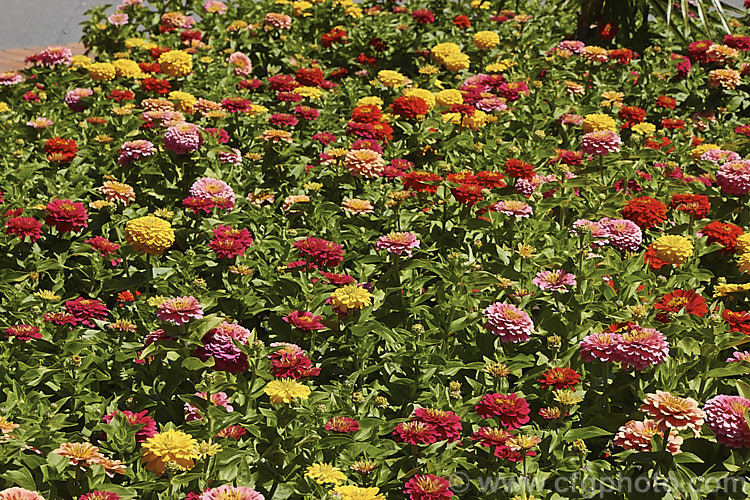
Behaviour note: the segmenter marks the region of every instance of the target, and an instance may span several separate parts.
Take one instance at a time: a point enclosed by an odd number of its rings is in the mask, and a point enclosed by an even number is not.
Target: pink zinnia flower
[[[410,257],[412,256],[412,249],[419,248],[420,242],[415,234],[411,232],[393,232],[386,235],[379,237],[375,243],[375,247],[378,251],[384,249],[390,253],[401,255],[405,253]]]
[[[62,46],[49,46],[39,53],[29,58],[46,66],[52,67],[58,64],[70,65],[72,56],[72,52],[69,48]]]
[[[113,25],[118,26],[123,26],[128,24],[129,18],[128,14],[121,12],[117,12],[112,14],[107,18],[109,22]]]
[[[155,152],[155,146],[149,141],[143,140],[126,141],[121,147],[119,151],[118,164],[122,166],[127,165],[136,160],[153,155]]]
[[[626,219],[612,219],[604,218],[599,221],[608,238],[607,243],[616,248],[622,251],[628,250],[633,251],[637,251],[642,243],[642,230],[637,224],[630,220]]]
[[[532,280],[533,283],[543,290],[559,291],[562,293],[566,293],[569,291],[566,287],[576,285],[576,276],[561,269],[558,269],[553,271],[539,271]]]
[[[19,237],[22,241],[27,235],[32,243],[39,239],[42,234],[42,223],[31,217],[11,217],[6,222],[6,234]]]
[[[515,306],[511,304],[505,304],[497,302],[487,307],[483,312],[484,316],[488,321],[482,326],[496,335],[500,336],[502,342],[524,342],[528,340],[534,327],[533,322],[528,314]]]
[[[218,205],[223,206],[229,205],[229,209],[235,206],[235,194],[232,188],[225,182],[220,180],[207,177],[203,177],[195,181],[191,186],[189,190],[190,196],[200,200],[209,200]]]
[[[120,245],[112,242],[107,239],[100,236],[96,236],[86,240],[84,242],[90,245],[99,252],[101,256],[106,256],[115,252],[120,248]]]
[[[246,55],[241,52],[234,52],[229,56],[228,61],[232,67],[234,75],[243,76],[248,76],[252,71],[252,64],[250,58]]]
[[[529,413],[530,409],[528,402],[514,393],[507,394],[491,393],[482,397],[475,407],[477,414],[483,419],[497,417],[502,425],[509,429],[513,429],[518,428],[530,421]]]
[[[125,417],[129,424],[133,426],[138,425],[143,425],[135,433],[136,442],[143,442],[147,439],[154,436],[157,432],[156,421],[148,415],[147,409],[137,413],[127,410],[120,411],[116,410],[104,416],[102,420],[108,424],[109,424],[119,412]]]
[[[239,325],[224,322],[218,327],[210,330],[201,340],[203,347],[198,348],[195,353],[197,357],[203,361],[213,357],[215,362],[213,370],[225,371],[236,374],[248,370],[249,366],[248,356],[241,351],[234,343],[234,341],[244,345],[248,343],[250,332]]]
[[[88,226],[88,216],[83,204],[72,201],[68,199],[54,199],[47,205],[46,210],[47,214],[44,221],[49,225],[55,227],[60,233],[75,232],[80,232],[80,230]]]
[[[234,500],[265,500],[264,496],[255,490],[249,487],[236,487],[228,485],[224,485],[216,488],[212,488],[205,491],[200,496],[199,500],[224,500],[230,498]]]
[[[376,151],[369,149],[360,149],[356,150],[351,150],[345,155],[344,164],[348,171],[355,177],[377,177],[382,175],[386,164],[381,154]]]
[[[294,327],[305,332],[320,330],[327,328],[320,322],[322,316],[315,315],[311,312],[301,311],[293,311],[283,318],[284,321],[290,324]]]
[[[742,361],[749,362],[750,364],[750,351],[747,351],[741,352],[738,351],[733,353],[731,357],[727,358],[726,362],[735,362]]]
[[[37,492],[18,487],[13,487],[0,491],[0,500],[45,500],[43,496],[38,493]]]
[[[745,418],[745,414],[750,408],[750,400],[739,396],[719,395],[707,401],[703,408],[706,415],[706,423],[716,437],[719,443],[732,448],[750,448],[750,429]]]
[[[620,340],[615,346],[614,361],[620,362],[624,368],[632,367],[637,370],[641,370],[661,363],[668,357],[669,351],[669,345],[665,336],[660,332],[654,329],[645,328],[633,325],[621,336]]]
[[[413,419],[419,421],[424,422],[433,426],[437,435],[437,440],[440,441],[446,440],[450,442],[460,441],[461,437],[460,433],[462,429],[461,422],[461,417],[457,415],[453,412],[430,408],[417,408],[414,412]]]
[[[406,443],[414,445],[427,444],[431,444],[437,441],[438,436],[433,426],[422,421],[410,420],[410,421],[399,423],[394,428],[393,434],[396,441],[402,441]]]
[[[164,134],[165,149],[172,151],[177,154],[187,154],[198,150],[203,141],[200,129],[197,125],[185,122],[170,126]]]
[[[206,0],[203,4],[204,11],[211,13],[215,13],[220,15],[224,15],[227,11],[227,5],[222,2],[218,0]]]
[[[614,438],[613,443],[627,450],[633,450],[647,452],[654,451],[651,444],[653,436],[660,435],[663,437],[663,432],[659,430],[655,422],[651,420],[646,420],[642,422],[631,420],[619,428],[617,433]],[[682,437],[670,431],[668,439],[667,448],[670,454],[674,455],[680,452],[680,447],[683,441]]]
[[[203,311],[199,302],[194,296],[186,296],[169,299],[158,306],[157,314],[158,320],[170,322],[176,325],[181,325],[189,322],[191,318],[199,319],[203,318]]]
[[[670,393],[657,390],[655,394],[647,394],[644,404],[639,409],[652,417],[660,431],[665,431],[669,429],[683,430],[689,428],[693,433],[695,437],[699,437],[701,433],[701,427],[704,421],[705,415],[704,411],[698,407],[698,402],[691,398],[684,398],[672,395]]]
[[[515,200],[502,200],[490,206],[490,210],[502,213],[509,216],[513,216],[519,218],[526,218],[533,214],[532,206],[524,202]]]
[[[15,337],[23,341],[27,341],[33,339],[41,339],[42,335],[38,327],[32,325],[21,324],[17,325],[11,326],[4,330],[7,338]]]
[[[618,152],[622,144],[620,137],[617,133],[610,131],[597,131],[584,134],[581,144],[581,149],[584,154],[589,154],[597,156],[605,156],[613,152]]]
[[[228,412],[233,412],[233,408],[229,403],[229,399],[226,393],[220,392],[213,394],[209,397],[207,392],[196,392],[194,395],[200,398],[209,400],[214,406],[223,408]],[[200,414],[200,410],[191,404],[186,402],[184,405],[185,418],[187,422],[198,420],[203,420],[203,416]]]
[[[410,500],[444,500],[453,496],[453,492],[450,489],[450,483],[448,479],[438,476],[432,474],[422,475],[417,474],[405,483],[404,492],[409,496]]]
[[[713,163],[717,166],[724,163],[739,160],[741,160],[741,156],[735,152],[727,150],[715,149],[707,151],[701,155],[700,159],[705,161],[709,161]]]
[[[603,332],[605,333],[592,334],[585,337],[580,344],[580,356],[582,360],[588,362],[597,359],[606,362],[615,360],[615,349],[622,339],[622,335],[617,333]]]
[[[64,101],[68,106],[70,110],[77,112],[85,111],[89,104],[81,103],[81,99],[92,96],[94,91],[90,89],[80,88],[75,88],[75,89],[68,91],[65,96]]]
[[[584,219],[578,219],[573,223],[571,233],[581,235],[585,231],[590,231],[594,240],[591,245],[602,246],[608,243],[609,232],[601,222],[592,221]]]
[[[80,496],[78,500],[120,500],[121,498],[119,495],[113,492],[96,490],[96,491],[91,492]]]
[[[730,195],[741,195],[750,193],[750,160],[739,160],[726,163],[721,166],[716,174],[716,180],[721,190]]]
[[[16,71],[7,71],[5,72],[0,72],[0,85],[8,86],[17,84],[25,80],[25,77],[20,72]]]
[[[67,313],[72,315],[75,325],[82,324],[89,327],[95,326],[92,320],[103,320],[107,318],[109,311],[103,303],[95,299],[86,299],[79,297],[78,299],[66,301],[64,306]]]

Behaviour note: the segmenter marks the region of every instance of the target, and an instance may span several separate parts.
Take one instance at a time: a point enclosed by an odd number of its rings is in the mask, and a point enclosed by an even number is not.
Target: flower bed
[[[31,69],[0,74],[0,148],[3,230],[0,276],[2,390],[0,398],[0,499],[311,499],[582,498],[612,493],[621,498],[706,498],[713,491],[746,498],[749,461],[750,285],[750,127],[746,17],[731,20],[734,35],[684,42],[670,33],[638,53],[618,45],[617,26],[603,24],[591,41],[572,40],[577,12],[524,1],[526,12],[499,10],[488,2],[401,4],[341,0],[278,2],[125,0],[115,10],[91,9],[83,37],[95,60],[54,46],[30,57]]]

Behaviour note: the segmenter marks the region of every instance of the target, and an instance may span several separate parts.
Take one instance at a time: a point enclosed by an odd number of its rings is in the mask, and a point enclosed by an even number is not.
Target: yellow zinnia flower
[[[92,80],[97,81],[108,81],[113,80],[116,76],[116,67],[109,63],[93,63],[88,66],[89,75]]]
[[[603,131],[617,131],[617,125],[614,119],[607,115],[598,113],[596,114],[589,114],[585,116],[582,125],[584,133]]]
[[[158,61],[161,71],[172,77],[178,77],[187,75],[191,73],[193,68],[193,63],[192,56],[186,52],[178,50],[173,50],[160,55]]]
[[[472,41],[476,48],[483,50],[491,49],[495,47],[499,44],[500,40],[499,36],[497,33],[490,31],[480,31],[475,34]]]
[[[307,399],[311,392],[310,388],[292,379],[285,378],[274,380],[268,383],[264,390],[273,404],[290,403],[296,398]]]
[[[372,294],[366,289],[355,284],[350,284],[337,289],[331,295],[330,300],[332,305],[344,312],[350,309],[360,309],[372,305]]]
[[[311,466],[307,467],[305,476],[312,478],[319,484],[324,484],[328,483],[337,485],[346,480],[346,476],[341,472],[339,468],[335,467],[331,464],[325,463],[315,463]]]
[[[693,255],[693,243],[686,237],[675,235],[666,235],[657,239],[651,246],[655,256],[660,260],[675,265],[679,265]]]
[[[447,89],[439,92],[435,95],[435,99],[438,105],[445,108],[449,108],[454,105],[458,105],[463,104],[463,95],[460,90],[452,89]]]
[[[341,496],[341,500],[385,500],[385,496],[379,492],[379,488],[364,488],[351,485],[345,486],[338,486],[332,491]]]
[[[126,239],[133,247],[135,251],[141,252],[153,255],[160,255],[175,242],[175,235],[170,223],[168,221],[152,216],[146,216],[137,219],[133,219],[127,222],[125,232]]]
[[[406,82],[406,77],[397,71],[389,70],[382,70],[378,72],[377,77],[378,81],[387,87],[392,88],[402,85]]]
[[[197,457],[195,450],[197,441],[188,434],[177,430],[172,429],[159,433],[148,439],[142,444],[143,454],[142,461],[145,465],[145,468],[154,472],[157,476],[161,476],[165,472],[165,467],[168,463],[173,462],[182,469],[187,470],[191,469],[194,465],[193,459]]]

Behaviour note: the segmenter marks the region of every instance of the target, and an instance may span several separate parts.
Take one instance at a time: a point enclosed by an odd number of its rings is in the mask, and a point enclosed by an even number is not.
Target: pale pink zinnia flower
[[[267,13],[264,19],[264,25],[269,28],[272,28],[276,30],[282,30],[287,31],[291,29],[292,20],[290,16],[284,14],[274,13]]]
[[[654,436],[659,435],[663,436],[663,432],[659,430],[655,422],[651,420],[646,420],[642,422],[631,420],[619,428],[617,433],[614,438],[613,443],[627,450],[632,450],[648,452],[653,451],[651,443]],[[682,437],[670,431],[667,449],[670,454],[674,455],[681,452],[680,447],[683,441]]]
[[[582,360],[588,362],[597,359],[605,362],[614,361],[615,355],[615,349],[622,339],[622,335],[615,333],[605,332],[586,336],[580,343],[580,356]]]
[[[247,487],[236,487],[228,485],[225,485],[209,489],[203,492],[199,498],[199,500],[224,500],[230,498],[234,500],[263,500],[266,498],[254,489]]]
[[[5,72],[0,72],[0,85],[8,86],[13,85],[20,83],[26,79],[20,72],[16,71],[7,71]]]
[[[35,57],[44,66],[52,67],[58,64],[70,65],[72,56],[72,52],[69,48],[61,46],[49,46],[41,52],[31,57]]]
[[[169,299],[158,306],[157,314],[158,320],[170,322],[176,325],[181,325],[187,323],[192,318],[199,319],[203,318],[203,311],[199,302],[195,297],[187,296]]]
[[[125,142],[121,147],[119,151],[118,164],[122,166],[127,165],[136,160],[153,155],[155,152],[155,147],[149,140],[135,140]]]
[[[647,413],[652,417],[660,431],[671,429],[681,430],[689,428],[693,433],[695,437],[699,437],[701,433],[701,429],[706,415],[698,406],[698,402],[691,398],[684,398],[672,395],[670,393],[657,390],[655,394],[647,394],[644,404],[640,407],[640,410]]]
[[[601,222],[592,221],[585,219],[578,219],[573,223],[571,233],[580,235],[585,233],[583,231],[589,231],[594,239],[592,244],[599,246],[606,245],[608,242],[609,233],[601,223]]]
[[[379,237],[375,244],[375,248],[378,250],[384,249],[391,253],[400,255],[404,253],[411,257],[413,248],[419,248],[420,242],[415,234],[410,232],[393,232],[386,235]]]
[[[250,58],[242,52],[234,52],[229,56],[228,60],[229,64],[233,66],[233,71],[235,75],[242,76],[246,76],[251,74],[252,70],[252,64]]]
[[[18,487],[13,487],[0,491],[0,500],[45,500],[44,497],[37,492]]]
[[[750,400],[739,396],[717,395],[706,402],[703,408],[706,415],[706,423],[716,437],[719,443],[732,448],[750,448],[750,429],[745,418],[746,413],[750,408]]]
[[[526,218],[533,214],[533,208],[528,204],[524,202],[516,200],[502,200],[490,206],[490,210],[502,213],[508,216],[511,216],[519,218]]]
[[[204,177],[194,182],[189,189],[189,193],[192,197],[203,200],[210,200],[222,206],[234,207],[235,201],[235,194],[232,188],[226,182],[208,177]]]
[[[93,90],[89,89],[81,88],[76,88],[67,92],[65,96],[64,101],[68,106],[70,110],[77,112],[84,111],[88,106],[87,104],[79,102],[84,98],[89,97],[93,95]]]
[[[620,150],[622,143],[618,133],[606,130],[604,131],[598,131],[590,132],[584,135],[581,142],[581,149],[584,154],[589,154],[597,156],[605,156],[609,154]]]
[[[211,13],[215,13],[220,15],[224,15],[227,11],[227,5],[220,1],[216,0],[206,0],[203,4],[204,11]]]
[[[483,312],[483,315],[487,320],[483,327],[501,338],[501,342],[524,342],[528,340],[534,327],[533,322],[528,314],[515,306],[511,304],[505,304],[497,302],[487,307]]]
[[[194,151],[199,148],[203,141],[200,129],[197,125],[185,122],[169,126],[164,136],[165,149],[172,151],[177,154],[186,154]]]
[[[566,287],[576,285],[576,276],[561,269],[551,271],[540,271],[532,280],[533,283],[543,290],[559,291],[562,293],[566,293],[569,291]]]
[[[661,363],[668,357],[669,351],[669,345],[664,335],[660,332],[654,329],[645,328],[638,326],[631,326],[628,331],[622,334],[621,340],[615,345],[615,357],[614,361],[620,362],[624,368],[632,367],[637,370],[641,370]]]
[[[700,159],[705,161],[709,161],[713,163],[718,166],[719,165],[728,162],[739,160],[742,159],[740,155],[733,151],[717,149],[713,149],[708,151],[707,151],[701,155]]]
[[[38,130],[43,129],[50,127],[54,123],[51,119],[44,117],[37,117],[27,122],[26,125],[33,128]]]
[[[750,193],[750,160],[739,160],[726,163],[720,167],[716,175],[716,180],[721,190],[728,194],[735,195],[741,195]]]
[[[121,12],[117,12],[112,14],[107,18],[109,22],[113,25],[118,26],[123,26],[128,24],[129,18],[128,14]]]
[[[607,235],[607,239],[606,243],[622,251],[628,250],[633,251],[637,251],[642,243],[642,232],[639,226],[630,220],[624,219],[613,219],[605,218],[598,221]]]
[[[732,356],[726,359],[726,362],[736,362],[741,361],[750,362],[750,351],[746,351],[742,352],[737,351],[732,354]]]
[[[344,165],[354,177],[380,177],[384,171],[386,163],[380,153],[370,149],[350,150],[345,156]]]

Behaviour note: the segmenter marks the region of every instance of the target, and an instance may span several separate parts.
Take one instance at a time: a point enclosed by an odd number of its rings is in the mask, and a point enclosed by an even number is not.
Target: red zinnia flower
[[[656,104],[661,107],[667,109],[674,109],[676,106],[676,101],[674,98],[662,95],[657,99]]]
[[[419,9],[412,12],[412,16],[415,21],[419,24],[429,24],[435,21],[434,15],[432,11],[428,9]]]
[[[709,213],[711,208],[708,196],[697,194],[674,194],[670,201],[670,208],[688,213],[693,219],[702,219]]]
[[[463,28],[469,28],[471,25],[470,19],[467,16],[463,15],[457,15],[453,20],[453,24],[458,27]]]
[[[356,122],[365,123],[375,123],[380,121],[382,117],[381,111],[376,105],[369,104],[369,105],[356,106],[352,112],[352,120]]]
[[[335,267],[343,262],[343,247],[336,243],[327,240],[311,237],[305,239],[296,241],[292,244],[298,251],[301,256],[312,260],[320,266],[327,267]]]
[[[32,243],[38,239],[42,233],[42,223],[31,217],[14,217],[6,220],[6,234],[16,236],[23,240],[27,235]]]
[[[654,309],[665,311],[655,316],[658,321],[666,323],[670,321],[669,313],[676,313],[680,311],[684,308],[686,313],[695,315],[701,317],[705,316],[708,312],[705,299],[693,290],[687,290],[677,289],[670,293],[665,295],[654,305]]]
[[[318,68],[300,68],[296,73],[296,79],[299,84],[303,86],[307,86],[316,87],[322,83],[324,79],[324,75],[322,70]]]
[[[508,159],[505,164],[505,171],[508,176],[512,178],[517,178],[531,180],[536,174],[534,166],[532,165],[516,159]]]
[[[438,436],[433,426],[427,423],[420,421],[413,420],[400,423],[393,428],[394,439],[413,445],[426,444],[431,444],[436,442]]]
[[[415,118],[426,115],[428,111],[428,107],[424,99],[416,96],[402,96],[395,99],[393,103],[390,107],[394,115],[409,119]]]
[[[624,217],[634,222],[643,229],[651,228],[660,224],[666,220],[666,215],[667,207],[662,202],[646,196],[642,196],[628,201],[622,212]]]
[[[724,254],[730,254],[735,252],[737,238],[744,233],[742,228],[734,224],[726,222],[714,221],[707,225],[699,232],[699,236],[707,236],[707,244],[718,243],[726,247],[720,251]]]
[[[580,382],[580,375],[574,370],[568,367],[554,367],[542,373],[542,378],[537,379],[544,390],[551,387],[556,390],[571,388]]]
[[[482,418],[487,418],[498,417],[502,425],[510,429],[517,428],[530,421],[529,415],[530,408],[527,402],[524,398],[519,398],[516,393],[505,394],[494,393],[490,394],[486,394],[474,408]]]
[[[76,141],[72,139],[65,139],[58,137],[54,137],[47,140],[45,144],[45,151],[47,154],[47,160],[65,163],[71,162],[75,157],[78,151],[78,149]]]
[[[633,125],[643,122],[645,119],[646,113],[642,108],[635,106],[622,106],[618,113],[618,117],[626,122],[621,128],[629,128]]]
[[[505,176],[501,173],[492,171],[479,171],[476,176],[476,183],[487,189],[500,188],[507,186],[503,180]]]
[[[319,375],[320,369],[313,366],[311,361],[304,351],[300,349],[295,345],[289,345],[269,355],[272,375],[278,378],[289,378],[298,379],[304,377]]]
[[[661,120],[661,126],[669,130],[684,129],[685,127],[685,122],[680,119],[674,119],[666,118]]]
[[[84,207],[81,203],[73,202],[68,199],[62,200],[58,199],[54,199],[46,206],[47,215],[44,221],[49,225],[55,227],[60,233],[77,232],[88,226],[87,222],[88,216]]]
[[[117,251],[120,247],[120,245],[112,242],[107,239],[100,236],[95,236],[95,237],[85,240],[85,244],[86,243],[90,245],[95,249],[100,252],[100,256],[105,256],[113,253]]]
[[[145,410],[137,413],[127,410],[120,411],[116,410],[104,416],[102,420],[108,424],[112,421],[117,414],[120,413],[125,417],[127,421],[131,426],[142,425],[135,433],[136,442],[143,442],[147,439],[153,437],[156,433],[157,429],[155,420],[151,417],[147,415],[149,411]]]
[[[437,441],[449,440],[449,442],[460,441],[461,437],[460,434],[462,429],[461,422],[461,417],[452,412],[429,408],[419,408],[414,411],[413,419],[419,421],[426,423],[433,426],[437,435]]]
[[[722,312],[722,317],[730,325],[730,332],[741,332],[747,335],[750,335],[750,312],[746,311],[733,311],[726,309]]]
[[[346,417],[340,416],[329,419],[325,426],[325,430],[330,431],[341,433],[346,433],[355,432],[359,430],[359,425],[357,421],[353,419]]]
[[[473,206],[478,202],[483,200],[482,191],[482,186],[475,184],[462,183],[458,188],[451,188],[451,192],[459,202],[468,206]]]
[[[434,183],[441,181],[443,179],[436,174],[423,171],[412,171],[405,174],[402,178],[403,183],[405,188],[408,189],[419,192],[426,192],[434,195],[437,191],[438,186],[434,184],[427,184],[427,182]]]
[[[431,474],[423,475],[417,474],[405,483],[404,492],[408,495],[410,500],[445,500],[452,497],[453,493],[450,489],[450,481],[445,478]]]

